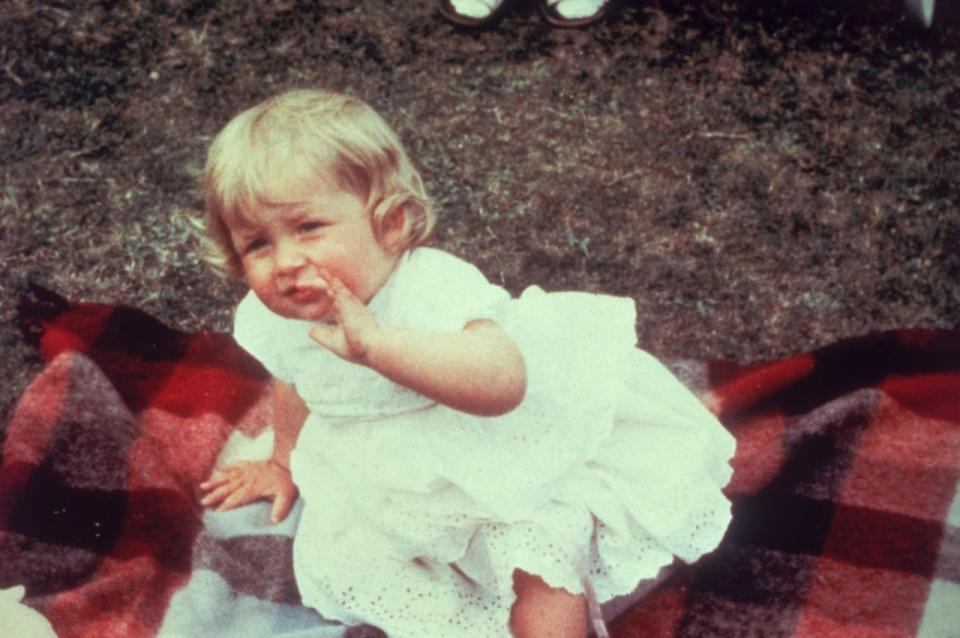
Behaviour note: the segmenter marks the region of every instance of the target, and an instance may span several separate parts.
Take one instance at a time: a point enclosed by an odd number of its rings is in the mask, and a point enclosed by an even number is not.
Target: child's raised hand
[[[323,274],[328,286],[328,293],[332,299],[334,324],[318,324],[309,331],[309,336],[315,341],[344,359],[358,363],[365,363],[370,344],[378,325],[364,303],[358,298],[338,279],[325,272]]]
[[[200,484],[200,488],[207,493],[200,501],[203,506],[215,507],[217,511],[224,511],[236,508],[261,499],[272,500],[271,521],[275,524],[281,522],[289,513],[299,491],[293,483],[289,470],[280,466],[275,461],[267,461],[242,461],[218,469],[210,479]]]

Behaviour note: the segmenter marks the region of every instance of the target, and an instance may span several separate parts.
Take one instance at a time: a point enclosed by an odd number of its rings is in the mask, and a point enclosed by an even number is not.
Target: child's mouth
[[[321,300],[326,296],[326,292],[322,288],[308,287],[296,287],[285,290],[283,294],[286,298],[298,304],[308,304],[317,302]]]

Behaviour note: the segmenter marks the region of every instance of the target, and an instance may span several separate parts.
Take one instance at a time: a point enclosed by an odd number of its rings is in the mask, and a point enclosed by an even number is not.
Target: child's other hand
[[[217,470],[211,478],[200,484],[200,488],[207,493],[201,500],[201,504],[206,507],[215,507],[217,511],[224,511],[236,508],[261,499],[272,500],[271,521],[275,524],[284,520],[289,513],[297,496],[298,491],[292,480],[289,470],[272,461],[243,461],[226,466]]]
[[[328,285],[328,291],[333,301],[333,310],[334,324],[318,324],[309,331],[309,336],[315,341],[344,359],[357,363],[365,363],[370,345],[377,330],[378,325],[364,303],[358,298],[337,278],[324,273],[324,277]]]

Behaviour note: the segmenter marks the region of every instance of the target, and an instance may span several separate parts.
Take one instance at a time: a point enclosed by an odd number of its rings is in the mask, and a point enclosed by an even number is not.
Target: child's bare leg
[[[513,635],[517,638],[583,638],[587,637],[588,613],[584,596],[572,594],[563,589],[552,589],[540,578],[517,569],[514,573],[514,589],[517,595],[517,599],[511,611],[510,625]]]

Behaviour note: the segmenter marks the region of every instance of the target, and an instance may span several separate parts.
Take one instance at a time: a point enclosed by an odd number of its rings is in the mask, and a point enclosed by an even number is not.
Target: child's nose
[[[275,255],[275,266],[278,272],[283,273],[298,269],[303,266],[306,262],[305,256],[301,250],[290,242],[279,242]]]

